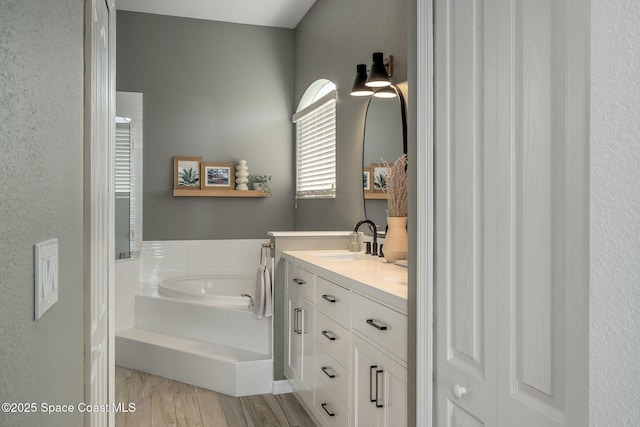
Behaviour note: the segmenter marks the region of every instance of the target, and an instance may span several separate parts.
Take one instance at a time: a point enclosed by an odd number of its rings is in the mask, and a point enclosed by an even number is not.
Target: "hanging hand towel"
[[[271,279],[270,272],[269,268],[265,267],[264,269],[263,278],[265,294],[264,303],[264,317],[268,317],[272,316],[273,311],[272,292],[272,284]]]
[[[256,278],[255,295],[253,313],[259,319],[264,317],[268,317],[272,315],[272,294],[270,273],[268,268],[263,265],[258,267]]]

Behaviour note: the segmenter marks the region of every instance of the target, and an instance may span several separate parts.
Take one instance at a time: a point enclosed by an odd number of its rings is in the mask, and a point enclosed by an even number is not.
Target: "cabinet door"
[[[383,409],[380,404],[376,405],[375,399],[378,392],[382,392],[376,381],[382,377],[383,371],[380,366],[379,355],[379,351],[355,335],[352,338],[352,406],[351,410],[352,418],[352,426],[357,427],[373,427],[381,425],[383,417]]]
[[[352,367],[352,382],[353,386],[352,399],[352,425],[356,427],[394,427],[407,425],[407,373],[406,368],[354,334],[353,338],[352,351],[353,362]]]
[[[382,426],[387,427],[407,426],[407,369],[383,353],[380,353],[380,364],[384,372],[384,383],[381,388],[385,391],[379,400],[384,407]]]
[[[298,303],[298,298],[296,294],[292,292],[288,292],[287,299],[287,306],[286,357],[285,376],[289,379],[294,391],[299,391],[301,385],[302,369],[302,317],[301,308]]]
[[[299,296],[298,304],[301,311],[299,312],[301,324],[301,334],[302,344],[301,357],[302,361],[301,372],[301,382],[304,389],[309,392],[308,398],[310,403],[312,398],[311,394],[314,388],[315,348],[314,336],[315,324],[315,310],[313,305],[303,298]]]

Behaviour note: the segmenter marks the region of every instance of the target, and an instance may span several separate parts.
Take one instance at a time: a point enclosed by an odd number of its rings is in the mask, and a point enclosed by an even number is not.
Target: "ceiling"
[[[288,28],[295,28],[316,0],[179,0],[116,0],[116,10],[123,10],[193,18],[255,25]]]

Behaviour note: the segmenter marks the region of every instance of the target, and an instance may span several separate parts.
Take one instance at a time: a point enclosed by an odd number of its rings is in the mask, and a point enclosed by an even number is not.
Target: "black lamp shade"
[[[383,98],[393,98],[397,97],[396,89],[395,91],[393,87],[394,86],[388,86],[377,89],[374,93],[374,97]]]
[[[352,96],[369,96],[373,94],[373,90],[365,85],[366,81],[367,81],[366,64],[357,64],[357,73],[353,85],[351,93]]]
[[[385,67],[384,65],[383,54],[382,52],[374,52],[373,55],[373,63],[370,71],[369,76],[365,84],[369,87],[380,87],[389,86],[391,83]]]

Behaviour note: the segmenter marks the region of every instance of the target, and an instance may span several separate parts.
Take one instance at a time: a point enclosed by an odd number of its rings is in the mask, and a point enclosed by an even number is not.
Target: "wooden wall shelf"
[[[375,193],[369,192],[365,192],[364,195],[364,199],[375,200],[384,200],[388,199],[387,194],[388,193],[380,192],[373,192]]]
[[[252,190],[247,190],[243,191],[237,190],[206,189],[200,190],[173,189],[173,197],[218,197],[241,198],[264,198],[270,196],[260,191]]]

